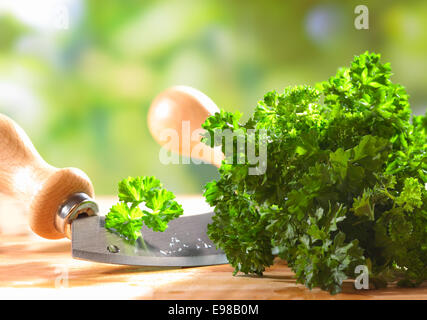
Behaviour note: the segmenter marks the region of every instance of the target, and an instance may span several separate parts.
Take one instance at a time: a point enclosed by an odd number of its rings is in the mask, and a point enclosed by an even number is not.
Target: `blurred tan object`
[[[188,157],[201,160],[219,167],[224,156],[220,148],[211,148],[200,142],[200,134],[202,130],[201,126],[208,117],[220,111],[215,103],[207,96],[201,92],[193,88],[186,86],[175,86],[165,90],[154,99],[151,105],[148,115],[148,125],[153,138],[162,146],[175,153]],[[178,139],[175,143],[166,139],[175,134]]]

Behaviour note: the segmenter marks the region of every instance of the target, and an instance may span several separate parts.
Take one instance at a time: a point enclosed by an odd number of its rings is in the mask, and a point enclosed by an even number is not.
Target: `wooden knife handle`
[[[207,96],[201,92],[193,88],[186,86],[174,86],[160,93],[152,102],[148,115],[148,127],[154,139],[161,145],[176,153],[189,157],[195,158],[214,165],[219,168],[224,157],[222,151],[218,148],[212,148],[200,142],[200,137],[187,141],[187,148],[184,144],[186,139],[189,139],[193,133],[197,133],[197,130],[201,130],[201,126],[208,117],[220,111],[215,103]],[[173,130],[179,137],[179,144],[170,144],[164,137],[165,130]],[[183,132],[186,124],[189,125],[187,134]],[[200,152],[194,152],[196,146]]]
[[[62,238],[66,235],[58,231],[55,225],[55,218],[60,207],[73,193],[84,193],[93,198],[94,194],[92,183],[85,173],[78,169],[70,168],[58,169],[48,164],[43,160],[22,128],[9,118],[0,114],[0,193],[16,198],[28,213],[30,226],[33,231],[40,236],[49,239],[57,239]]]

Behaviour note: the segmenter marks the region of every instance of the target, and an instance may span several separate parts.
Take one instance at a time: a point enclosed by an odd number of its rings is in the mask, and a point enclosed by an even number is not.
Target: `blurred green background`
[[[327,1],[171,0],[163,1],[71,0],[67,1],[39,0],[0,0],[0,112],[10,116],[25,129],[44,158],[57,167],[73,166],[83,169],[92,179],[98,194],[115,194],[118,180],[131,175],[154,175],[163,181],[167,188],[177,193],[201,193],[203,184],[217,176],[216,169],[208,165],[163,165],[158,161],[159,147],[151,137],[146,122],[146,115],[152,99],[165,88],[178,84],[189,85],[199,89],[212,98],[218,106],[229,111],[240,110],[248,116],[267,90],[281,90],[288,85],[311,84],[327,79],[341,66],[347,66],[354,56],[368,50],[381,53],[384,61],[391,62],[394,73],[393,80],[404,85],[409,92],[414,113],[425,113],[427,101],[427,1]],[[369,30],[356,30],[354,8],[362,3],[369,7]]]

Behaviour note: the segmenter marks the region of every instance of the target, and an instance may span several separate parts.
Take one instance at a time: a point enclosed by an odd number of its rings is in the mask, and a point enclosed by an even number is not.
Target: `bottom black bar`
[[[394,315],[403,310],[411,310],[411,314],[419,308],[422,313],[427,305],[426,300],[416,301],[389,301],[379,300],[375,301],[309,300],[300,300],[296,301],[284,300],[269,301],[261,300],[220,300],[216,301],[210,300],[172,300],[114,301],[86,300],[80,301],[0,301],[0,305],[4,304],[3,310],[19,310],[20,315],[26,311],[31,312],[31,317],[36,318],[39,311],[43,316],[49,306],[44,307],[44,305],[53,302],[55,306],[72,314],[85,317],[93,314],[98,320],[107,319],[119,320],[133,318],[137,319],[148,318],[156,320],[165,319],[263,319],[284,318],[306,317],[312,314],[317,317],[339,318],[344,319],[350,316],[354,316],[367,320],[372,318],[377,312],[383,319],[386,314]],[[25,304],[35,303],[37,308],[25,308]]]

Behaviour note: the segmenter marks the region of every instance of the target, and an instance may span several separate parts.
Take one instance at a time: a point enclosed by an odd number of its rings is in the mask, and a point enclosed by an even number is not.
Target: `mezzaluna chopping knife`
[[[57,239],[68,237],[72,242],[72,257],[115,264],[151,266],[199,266],[228,263],[224,253],[216,248],[207,236],[206,231],[212,217],[212,212],[188,216],[183,216],[170,222],[165,232],[154,232],[144,226],[141,232],[144,240],[132,245],[105,228],[105,218],[98,215],[98,206],[94,199],[94,190],[91,182],[87,175],[79,169],[71,168],[58,169],[46,163],[40,156],[24,131],[12,120],[0,113],[0,193],[18,199],[28,212],[30,228],[38,235],[47,239]],[[155,139],[162,144],[166,143],[161,135],[163,129],[172,129],[182,135],[182,121],[188,121],[192,132],[200,127],[206,118],[218,110],[214,103],[206,96],[197,90],[183,86],[168,89],[159,95],[151,105],[148,118],[150,131]],[[205,161],[212,161],[218,167],[223,155],[218,151],[207,147],[199,156]],[[186,155],[187,151],[179,147],[173,150]]]

